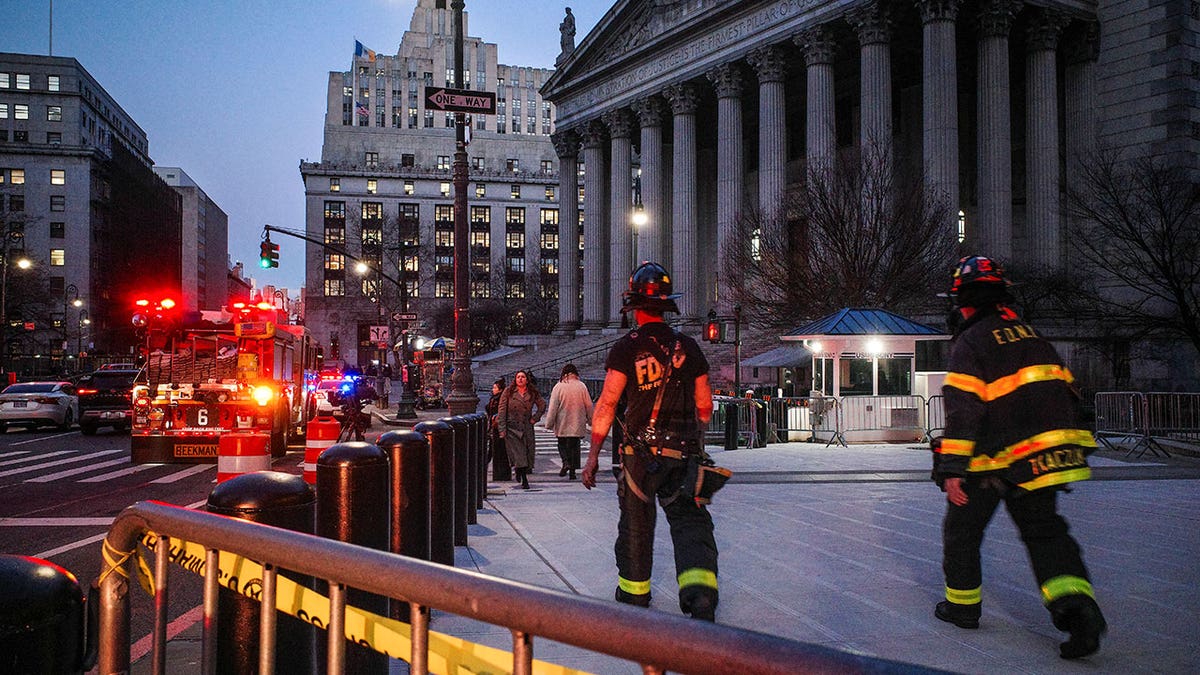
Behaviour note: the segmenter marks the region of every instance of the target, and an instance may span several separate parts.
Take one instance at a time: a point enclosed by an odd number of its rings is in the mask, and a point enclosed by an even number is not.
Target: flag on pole
[[[367,102],[359,101],[356,107],[358,115],[362,117],[369,117],[369,108]]]
[[[376,59],[376,51],[366,48],[361,42],[356,40],[355,43],[355,56],[360,58],[365,56],[370,61],[374,62]]]

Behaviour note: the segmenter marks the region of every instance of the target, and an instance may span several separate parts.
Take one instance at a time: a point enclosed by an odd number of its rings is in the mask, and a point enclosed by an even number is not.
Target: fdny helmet
[[[1003,268],[1000,264],[985,256],[968,256],[960,259],[953,272],[951,286],[948,293],[951,297],[957,296],[965,289],[972,287],[978,288],[991,287],[1003,289],[1010,285]]]
[[[624,295],[622,313],[638,309],[661,312],[680,312],[674,300],[683,294],[672,293],[672,283],[669,275],[665,268],[657,263],[645,261],[634,270],[629,279],[629,289]]]

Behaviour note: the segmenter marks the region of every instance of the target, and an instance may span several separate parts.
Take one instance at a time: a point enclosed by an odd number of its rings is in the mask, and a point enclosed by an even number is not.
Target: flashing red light
[[[246,303],[239,301],[234,303],[233,303],[232,307],[235,309],[242,309],[246,308]]]
[[[86,388],[79,388],[76,393],[81,395],[88,394],[94,394],[98,393],[98,389]]]
[[[164,298],[159,303],[160,307],[164,309],[172,309],[176,306],[176,302],[171,298]]]
[[[150,302],[146,299],[138,299],[135,303],[136,306],[143,307],[149,306]]]
[[[267,302],[263,301],[256,304],[255,307],[261,310],[269,310],[274,309],[273,305]]]

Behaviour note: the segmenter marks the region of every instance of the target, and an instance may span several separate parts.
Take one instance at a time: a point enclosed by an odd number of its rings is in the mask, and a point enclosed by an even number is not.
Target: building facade
[[[175,294],[180,287],[181,233],[181,197],[153,173],[146,133],[74,58],[0,53],[0,214],[10,246],[19,249],[34,263],[30,271],[6,276],[12,291],[21,283],[44,294],[41,301],[7,306],[8,324],[4,328],[9,364],[18,370],[50,372],[69,370],[73,351],[127,354],[135,341],[130,319],[136,294],[159,289]]]
[[[363,366],[386,355],[402,327],[391,315],[415,313],[428,327],[449,325],[453,294],[454,201],[451,168],[455,147],[454,115],[428,106],[425,96],[443,86],[496,93],[496,115],[469,115],[469,214],[472,305],[491,300],[531,307],[533,298],[553,305],[559,292],[559,165],[552,143],[553,108],[539,93],[552,71],[497,63],[497,45],[465,36],[463,82],[454,78],[452,13],[446,0],[419,0],[410,23],[394,55],[359,49],[348,72],[330,72],[321,162],[300,162],[306,193],[306,268],[305,321],[328,354]],[[354,266],[365,261],[372,271],[359,275]]]
[[[228,303],[225,280],[229,271],[227,263],[228,237],[228,216],[181,167],[154,167],[154,172],[181,196],[181,301],[184,311],[218,310]]]

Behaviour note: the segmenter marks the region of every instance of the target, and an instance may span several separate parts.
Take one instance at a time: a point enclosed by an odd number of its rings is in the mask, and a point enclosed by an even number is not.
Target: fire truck
[[[258,312],[235,315],[231,320],[201,321],[188,326],[146,326],[142,371],[133,392],[133,423],[131,433],[131,462],[136,463],[195,463],[216,462],[220,435],[233,431],[269,434],[271,455],[284,456],[289,445],[303,436],[306,421],[305,390],[306,378],[316,361],[316,349],[306,328],[276,321],[268,303],[263,303]]]

